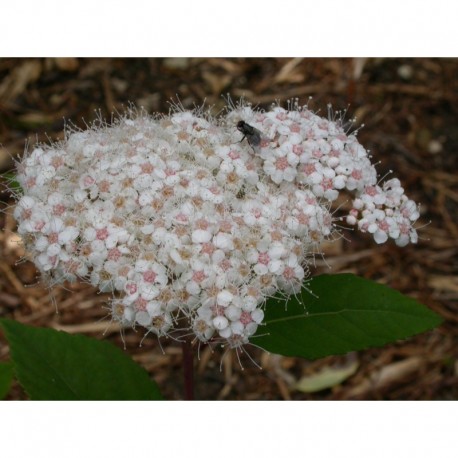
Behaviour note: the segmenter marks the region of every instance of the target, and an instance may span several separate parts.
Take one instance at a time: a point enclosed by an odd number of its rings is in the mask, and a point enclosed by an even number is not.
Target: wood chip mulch
[[[335,400],[354,399],[377,400],[450,400],[458,398],[458,81],[458,59],[177,59],[105,59],[48,58],[44,59],[0,59],[0,174],[12,168],[12,158],[22,154],[26,143],[62,138],[65,119],[81,127],[100,114],[110,120],[112,112],[123,112],[130,102],[151,112],[168,112],[168,102],[178,94],[183,106],[190,108],[205,101],[217,111],[225,104],[221,94],[231,93],[233,100],[241,96],[266,108],[274,101],[297,97],[312,109],[326,116],[328,102],[336,109],[348,109],[348,117],[356,117],[358,125],[364,124],[358,135],[359,141],[373,153],[381,177],[391,170],[401,181],[409,197],[422,204],[418,245],[398,248],[392,242],[378,247],[367,237],[347,231],[344,238],[326,248],[326,260],[317,259],[317,272],[350,272],[386,284],[420,301],[441,315],[445,321],[439,328],[389,346],[313,361],[268,354],[252,347],[245,349],[249,354],[224,353],[220,348],[201,347],[195,367],[196,399],[269,400]],[[67,285],[48,291],[41,283],[31,262],[17,262],[25,255],[15,236],[15,223],[7,209],[14,202],[2,186],[0,204],[0,315],[33,325],[51,327],[109,340],[124,348],[119,329],[109,323],[104,305],[104,297],[86,285]],[[168,399],[183,399],[181,347],[175,342],[147,337],[139,347],[143,333],[126,330],[125,335],[126,352],[148,370]],[[346,379],[334,387],[311,393],[302,392],[294,387],[300,379],[327,370],[338,370],[354,368]],[[7,399],[27,399],[21,387],[16,382]],[[9,360],[9,347],[0,333],[0,361]],[[257,369],[250,357],[263,368]]]

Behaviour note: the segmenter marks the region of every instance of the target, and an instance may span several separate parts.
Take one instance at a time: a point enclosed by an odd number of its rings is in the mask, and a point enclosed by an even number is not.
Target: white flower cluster
[[[314,254],[320,253],[320,243],[335,232],[330,206],[344,188],[354,193],[355,201],[346,222],[372,234],[378,244],[392,237],[400,246],[417,240],[413,224],[419,215],[416,204],[406,198],[398,180],[392,179],[379,188],[375,169],[354,135],[347,134],[338,122],[322,118],[302,106],[287,110],[277,106],[266,112],[238,105],[217,121],[197,111],[178,111],[166,117],[156,118],[141,114],[125,116],[111,126],[100,126],[81,132],[69,132],[63,144],[36,148],[18,164],[18,178],[23,190],[15,210],[19,233],[38,268],[55,282],[86,280],[103,291],[113,291],[112,316],[124,325],[140,325],[159,336],[170,334],[175,330],[194,334],[203,343],[214,337],[223,338],[232,348],[247,343],[263,319],[264,300],[279,290],[289,295],[300,290]],[[241,143],[242,134],[235,128],[241,119],[258,134],[260,142],[251,142],[250,135]]]

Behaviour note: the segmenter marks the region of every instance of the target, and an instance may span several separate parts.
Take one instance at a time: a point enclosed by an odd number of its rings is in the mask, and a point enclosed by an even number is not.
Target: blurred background
[[[46,58],[42,59],[0,59],[0,174],[14,168],[13,159],[22,154],[26,145],[62,139],[64,124],[69,121],[82,128],[98,117],[111,119],[113,113],[122,113],[131,103],[150,112],[168,113],[170,100],[178,98],[186,109],[205,102],[217,112],[226,104],[222,96],[229,93],[234,100],[242,96],[254,104],[267,109],[274,100],[284,104],[292,96],[322,116],[327,116],[329,102],[335,110],[347,110],[347,118],[356,117],[355,128],[364,124],[357,138],[372,154],[381,177],[391,170],[401,181],[408,196],[421,204],[419,245],[400,248],[391,243],[376,247],[370,237],[346,231],[345,238],[326,246],[326,260],[317,259],[317,272],[351,272],[393,287],[425,304],[445,318],[443,325],[434,330],[393,345],[315,361],[271,355],[249,346],[246,351],[263,369],[258,369],[243,352],[240,365],[235,355],[216,348],[200,347],[200,358],[196,363],[196,399],[286,399],[424,399],[445,400],[458,399],[458,70],[458,59],[311,59],[307,58],[237,59],[196,58],[105,59]],[[67,285],[48,291],[41,282],[32,263],[17,261],[24,256],[9,209],[13,202],[2,179],[0,201],[0,315],[33,325],[52,327],[110,340],[120,347],[124,346],[118,330],[108,327],[109,319],[103,306],[105,298],[87,285]],[[125,330],[126,352],[148,370],[168,399],[182,399],[181,348],[176,343],[148,336],[139,347],[143,333]],[[0,361],[8,361],[8,345],[0,333]],[[27,399],[26,395],[16,383],[7,399]]]

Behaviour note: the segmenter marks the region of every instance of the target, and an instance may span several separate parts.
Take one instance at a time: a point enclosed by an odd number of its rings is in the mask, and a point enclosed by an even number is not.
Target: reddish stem
[[[191,341],[186,339],[186,340],[182,342],[182,347],[183,361],[182,359],[184,378],[184,392],[185,400],[194,400],[194,354],[193,347]]]

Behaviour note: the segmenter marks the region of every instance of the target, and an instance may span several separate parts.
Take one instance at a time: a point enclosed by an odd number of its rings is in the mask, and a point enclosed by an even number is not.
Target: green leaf
[[[308,393],[316,392],[333,387],[340,384],[348,378],[355,374],[358,368],[359,364],[356,360],[347,365],[342,367],[331,367],[327,366],[325,367],[317,373],[302,377],[294,386],[296,390]]]
[[[390,288],[350,274],[324,275],[313,278],[297,297],[291,297],[288,302],[272,299],[267,302],[265,314],[266,326],[260,326],[252,342],[269,351],[287,356],[297,356],[313,359],[384,345],[430,329],[440,324],[442,320],[439,316],[420,303]]]
[[[13,192],[14,193],[18,194],[22,193],[22,189],[20,184],[19,183],[16,178],[16,174],[14,172],[8,171],[10,172],[5,172],[1,174],[0,173],[0,177],[6,181],[7,183],[7,189]]]
[[[162,399],[156,383],[149,379],[148,373],[118,348],[108,342],[100,341],[80,335],[72,335],[56,330],[26,326],[15,321],[3,319],[0,321],[10,345],[11,358],[14,364],[17,378],[32,400],[147,400]]]
[[[12,363],[8,362],[0,362],[0,399],[2,399],[8,394],[13,377],[14,367]]]

